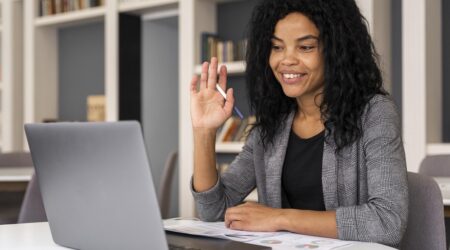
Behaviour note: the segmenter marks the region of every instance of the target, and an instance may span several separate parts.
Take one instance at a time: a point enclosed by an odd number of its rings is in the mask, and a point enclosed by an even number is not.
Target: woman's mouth
[[[305,73],[281,73],[282,79],[284,83],[291,84],[299,82],[305,79],[305,78],[307,74]]]

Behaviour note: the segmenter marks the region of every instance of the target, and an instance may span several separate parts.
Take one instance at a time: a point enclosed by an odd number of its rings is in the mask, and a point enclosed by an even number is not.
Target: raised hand
[[[193,76],[191,83],[191,114],[192,124],[195,129],[216,129],[222,125],[231,115],[234,103],[233,90],[229,88],[226,92],[227,100],[224,99],[216,89],[218,63],[217,58],[213,57],[210,64],[207,62],[202,63],[202,72],[200,78],[200,82],[199,91],[197,88],[198,76]],[[222,66],[219,73],[219,79],[218,83],[222,89],[226,89],[227,74],[226,67]]]

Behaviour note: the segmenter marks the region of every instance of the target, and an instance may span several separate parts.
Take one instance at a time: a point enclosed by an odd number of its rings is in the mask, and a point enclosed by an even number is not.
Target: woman
[[[219,176],[216,170],[215,149],[215,136],[217,130],[231,114],[234,102],[232,89],[228,89],[226,102],[215,89],[217,74],[217,59],[213,58],[210,63],[203,63],[199,89],[197,90],[198,77],[193,77],[191,84],[191,113],[194,135],[194,171],[192,186],[200,218],[210,221],[225,220],[226,226],[232,229],[256,231],[276,231],[283,230],[305,234],[349,240],[376,242],[392,246],[399,246],[407,224],[408,208],[408,197],[406,167],[399,117],[394,104],[382,87],[382,79],[376,58],[376,53],[364,20],[353,0],[263,0],[255,9],[251,17],[247,57],[247,85],[250,103],[257,119],[242,151],[232,163],[226,172]],[[240,203],[256,186],[258,191],[259,203]],[[226,67],[221,67],[219,73],[219,85],[226,90]]]

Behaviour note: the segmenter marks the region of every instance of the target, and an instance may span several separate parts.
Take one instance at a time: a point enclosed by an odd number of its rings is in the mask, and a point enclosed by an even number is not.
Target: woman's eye
[[[315,47],[316,46],[311,46],[303,45],[305,46],[300,46],[300,50],[306,52],[312,51]]]
[[[277,51],[279,51],[283,48],[281,46],[277,45],[272,45],[272,50]]]

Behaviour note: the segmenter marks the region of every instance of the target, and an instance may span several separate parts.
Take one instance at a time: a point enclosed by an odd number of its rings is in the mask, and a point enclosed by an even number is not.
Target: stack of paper
[[[188,219],[177,218],[173,219],[164,220],[164,226],[165,230],[170,231],[200,236],[219,238],[244,242],[252,244],[272,247],[272,249],[308,249],[327,250],[334,249],[355,244],[355,242],[349,241],[345,241],[327,238],[310,236],[286,232],[255,232],[232,230],[225,227],[224,222],[203,222],[196,219]]]

